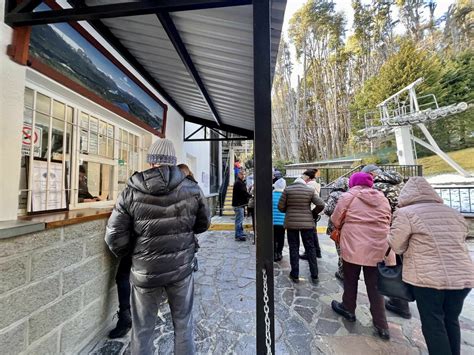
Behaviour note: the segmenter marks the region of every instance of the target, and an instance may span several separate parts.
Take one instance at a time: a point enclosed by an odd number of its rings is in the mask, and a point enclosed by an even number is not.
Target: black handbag
[[[415,300],[411,286],[402,280],[402,268],[403,268],[401,255],[396,255],[396,266],[387,266],[384,260],[378,263],[377,264],[377,274],[378,272],[377,284],[378,292],[383,295],[388,297],[400,299],[411,302]],[[389,255],[391,248],[389,247],[385,255],[386,258]]]

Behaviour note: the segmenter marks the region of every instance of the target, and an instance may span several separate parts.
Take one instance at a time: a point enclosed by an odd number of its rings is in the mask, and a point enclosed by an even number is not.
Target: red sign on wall
[[[36,126],[33,133],[31,125],[24,123],[22,130],[22,155],[30,156],[31,144],[34,144],[34,157],[41,157],[42,139],[42,128]]]

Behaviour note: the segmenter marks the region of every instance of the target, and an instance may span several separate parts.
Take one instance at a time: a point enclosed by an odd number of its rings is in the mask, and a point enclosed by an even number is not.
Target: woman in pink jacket
[[[474,267],[465,241],[468,233],[467,225],[462,215],[458,212],[443,204],[443,201],[427,181],[421,177],[412,177],[403,188],[399,197],[398,209],[395,213],[389,236],[389,244],[396,253],[403,255],[403,281],[413,286],[413,290],[422,323],[422,329],[430,355],[460,355],[460,344],[461,338],[459,320],[459,316],[462,310],[464,300],[474,285]]]
[[[336,228],[341,229],[341,238],[340,245],[344,276],[344,290],[342,303],[333,300],[331,305],[334,311],[353,323],[356,319],[355,314],[358,283],[359,276],[362,268],[367,291],[374,327],[381,338],[386,340],[390,338],[385,312],[383,296],[377,292],[377,263],[383,259],[388,246],[386,237],[390,229],[391,211],[389,203],[382,192],[373,189],[373,177],[369,174],[360,172],[352,175],[349,182],[350,190],[341,196],[332,215],[331,220]],[[392,254],[388,264],[395,262]]]

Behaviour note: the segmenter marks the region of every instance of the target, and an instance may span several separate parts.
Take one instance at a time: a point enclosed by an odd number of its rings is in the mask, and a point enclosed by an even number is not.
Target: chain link
[[[270,310],[268,305],[269,301],[268,292],[268,285],[267,280],[268,282],[267,276],[266,269],[262,269],[263,277],[263,298],[264,302],[265,324],[265,328],[266,341],[267,355],[272,355],[272,350],[271,330],[271,326],[269,314]]]

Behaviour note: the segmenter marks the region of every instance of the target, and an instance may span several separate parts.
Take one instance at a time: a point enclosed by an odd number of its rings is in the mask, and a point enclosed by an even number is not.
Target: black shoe
[[[356,321],[356,317],[355,314],[352,313],[345,309],[344,305],[341,303],[334,300],[331,302],[331,306],[334,311],[345,318],[350,322],[354,322]]]
[[[321,251],[317,251],[319,252],[316,252],[316,257],[320,259],[322,258],[322,256]]]
[[[312,275],[311,280],[313,284],[317,284],[319,281],[319,280],[318,276],[314,277]]]
[[[406,319],[411,319],[412,315],[408,308],[408,310],[404,310],[398,307],[389,300],[385,300],[385,308],[390,311]]]
[[[293,276],[290,272],[289,276],[291,280],[295,283],[299,283],[299,277],[297,277]]]
[[[378,336],[382,339],[385,340],[390,340],[390,334],[389,329],[383,329],[376,326],[374,326]]]
[[[239,237],[235,237],[235,240],[238,241],[246,241],[247,240],[245,236],[241,236]]]
[[[118,318],[118,320],[115,328],[109,332],[109,338],[113,339],[117,338],[121,338],[125,336],[129,331],[131,329],[132,323],[130,309],[124,309],[126,310],[121,310],[117,312]]]
[[[304,254],[301,254],[300,253],[299,258],[303,260],[308,260],[308,257],[306,253],[302,253]]]
[[[335,277],[341,281],[345,280],[344,279],[343,275],[340,271],[336,271],[335,273]]]

